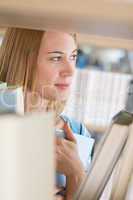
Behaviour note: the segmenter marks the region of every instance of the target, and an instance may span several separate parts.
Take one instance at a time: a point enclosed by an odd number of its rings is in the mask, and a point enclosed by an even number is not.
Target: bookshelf
[[[111,122],[112,117],[120,111],[126,108],[127,98],[128,93],[129,83],[132,79],[132,75],[128,74],[121,73],[117,73],[102,71],[91,69],[88,69],[84,70],[77,70],[74,79],[72,86],[71,94],[68,101],[64,112],[69,116],[70,116],[77,120],[85,123],[89,129],[95,132],[101,132],[103,133],[110,124]],[[129,106],[132,106],[132,102],[131,105]],[[130,110],[131,112],[131,107]]]

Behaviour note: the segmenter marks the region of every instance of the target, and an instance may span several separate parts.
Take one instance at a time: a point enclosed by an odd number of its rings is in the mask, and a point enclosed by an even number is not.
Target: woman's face
[[[48,99],[55,100],[65,100],[68,96],[74,73],[75,69],[77,54],[77,47],[73,37],[70,34],[62,32],[54,31],[48,31],[44,33],[41,43],[37,62],[38,74],[38,90],[41,96]]]

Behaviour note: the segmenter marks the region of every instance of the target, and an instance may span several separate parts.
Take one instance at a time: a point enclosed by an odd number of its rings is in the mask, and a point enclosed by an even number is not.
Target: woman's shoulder
[[[84,124],[74,119],[73,118],[63,114],[60,115],[60,116],[64,121],[68,123],[73,132],[73,133],[82,135],[86,136],[91,137],[91,133],[88,131]]]

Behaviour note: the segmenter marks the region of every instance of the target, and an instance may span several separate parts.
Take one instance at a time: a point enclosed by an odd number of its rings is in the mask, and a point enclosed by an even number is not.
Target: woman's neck
[[[55,113],[55,121],[58,121],[59,116],[64,109],[65,103],[67,102],[63,101],[60,101],[48,99],[42,98],[38,93],[27,91],[29,92],[26,92],[24,96],[25,102],[25,111],[26,113],[35,112],[47,112],[54,111]]]

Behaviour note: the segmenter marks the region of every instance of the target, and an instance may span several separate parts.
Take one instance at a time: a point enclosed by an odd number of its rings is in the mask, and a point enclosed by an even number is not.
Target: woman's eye
[[[55,57],[51,57],[50,60],[53,61],[60,61],[61,60],[61,56],[57,56]]]
[[[72,60],[76,61],[77,57],[77,54],[73,55],[69,58]]]

